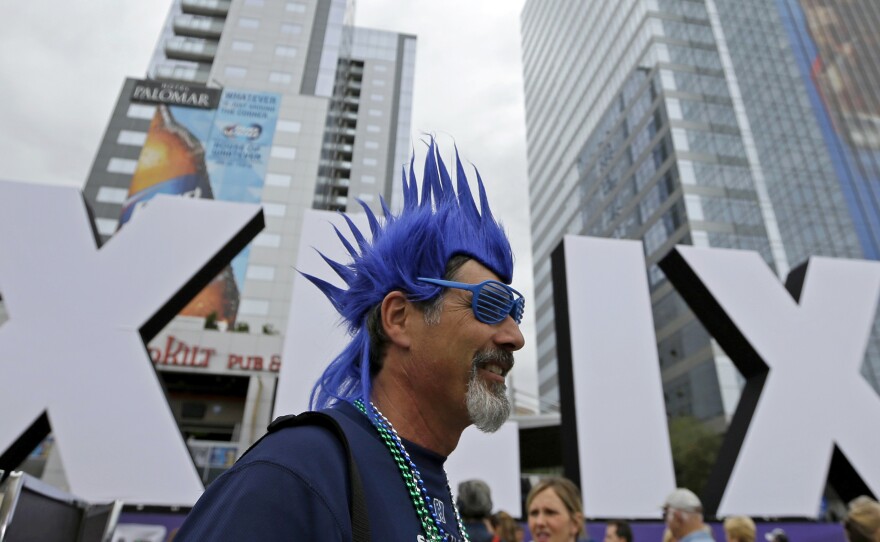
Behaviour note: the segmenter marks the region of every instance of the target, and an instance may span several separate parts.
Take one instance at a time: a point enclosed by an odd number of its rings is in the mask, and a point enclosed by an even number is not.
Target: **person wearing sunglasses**
[[[324,259],[345,284],[344,288],[306,274],[338,310],[351,335],[351,342],[327,367],[312,391],[311,407],[337,423],[342,437],[323,427],[291,425],[285,420],[276,420],[267,435],[206,490],[177,535],[176,542],[203,540],[285,540],[464,541],[470,539],[452,497],[444,467],[445,458],[455,449],[463,431],[472,424],[486,433],[498,430],[511,411],[505,381],[514,364],[513,353],[525,345],[520,328],[525,305],[524,297],[512,287],[513,257],[508,238],[492,214],[482,181],[477,173],[478,197],[474,198],[456,151],[454,182],[432,138],[429,144],[420,191],[412,160],[403,181],[404,204],[399,214],[392,213],[382,201],[383,218],[379,219],[364,203],[371,234],[362,233],[348,217],[349,235],[336,230],[351,259],[348,263]]]

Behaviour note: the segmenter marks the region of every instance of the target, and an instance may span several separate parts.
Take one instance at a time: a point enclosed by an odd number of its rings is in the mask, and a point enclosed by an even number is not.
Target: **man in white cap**
[[[663,505],[664,515],[666,524],[674,537],[679,542],[713,542],[713,538],[703,520],[701,501],[693,492],[685,488],[676,488],[666,499]]]

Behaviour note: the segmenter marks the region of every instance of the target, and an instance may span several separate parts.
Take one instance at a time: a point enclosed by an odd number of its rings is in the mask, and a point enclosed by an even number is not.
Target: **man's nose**
[[[519,326],[511,316],[507,316],[499,325],[499,331],[494,340],[498,346],[509,351],[516,351],[522,349],[525,343],[524,337]]]

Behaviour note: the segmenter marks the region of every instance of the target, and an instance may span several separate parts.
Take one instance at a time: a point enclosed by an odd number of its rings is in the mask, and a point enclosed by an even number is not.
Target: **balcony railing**
[[[166,56],[171,59],[202,61],[212,62],[215,57],[217,50],[217,41],[196,38],[176,36],[167,40],[164,47]]]
[[[220,19],[213,17],[187,14],[184,14],[174,17],[173,27],[175,34],[182,36],[200,37],[205,38],[219,39],[225,23],[225,19]]]
[[[151,76],[158,80],[207,84],[210,71],[210,66],[199,65],[196,67],[185,65],[179,65],[173,64],[158,64]]]
[[[231,0],[182,0],[181,5],[181,10],[185,13],[203,15],[226,16],[230,8]]]

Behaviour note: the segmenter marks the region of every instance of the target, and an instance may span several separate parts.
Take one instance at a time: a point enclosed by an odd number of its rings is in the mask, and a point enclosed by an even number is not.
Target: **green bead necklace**
[[[353,403],[373,424],[392,456],[399,469],[420,522],[429,541],[434,542],[452,541],[451,535],[443,528],[417,467],[406,450],[399,436],[385,416],[370,401],[370,407],[373,413],[372,418],[368,413],[363,400],[359,399]],[[466,542],[470,541],[447,483],[447,488],[449,492],[459,531]]]

